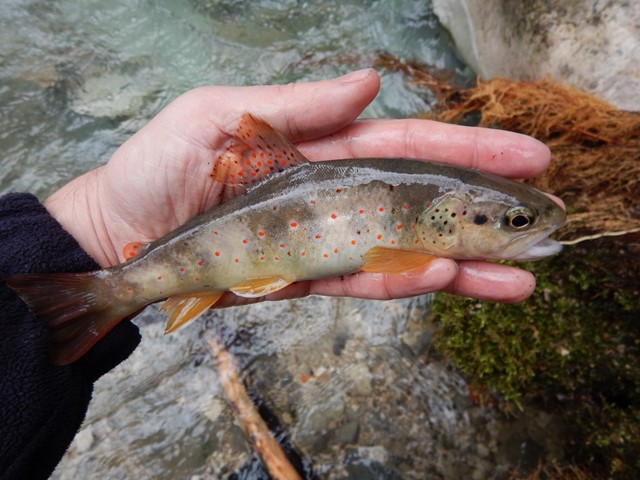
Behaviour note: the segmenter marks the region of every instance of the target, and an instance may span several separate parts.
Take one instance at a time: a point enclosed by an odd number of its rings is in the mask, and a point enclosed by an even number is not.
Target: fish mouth
[[[514,256],[510,256],[509,259],[516,260],[535,260],[557,254],[562,250],[562,245],[557,241],[547,237],[528,246],[526,249]]]

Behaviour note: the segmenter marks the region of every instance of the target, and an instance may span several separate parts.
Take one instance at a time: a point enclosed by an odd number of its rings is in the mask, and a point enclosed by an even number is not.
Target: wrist
[[[119,261],[106,227],[100,201],[100,187],[101,167],[82,175],[62,187],[43,202],[46,209],[78,243],[100,266],[105,267],[117,264]]]

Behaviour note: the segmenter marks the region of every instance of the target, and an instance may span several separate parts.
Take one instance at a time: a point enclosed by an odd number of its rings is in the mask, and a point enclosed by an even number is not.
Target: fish
[[[523,184],[476,170],[419,160],[396,158],[361,158],[310,162],[286,137],[261,119],[245,112],[234,137],[219,156],[211,174],[212,180],[225,184],[226,200],[157,240],[144,244],[133,242],[123,249],[130,258],[117,266],[91,272],[14,275],[3,279],[46,324],[49,330],[52,363],[63,366],[78,360],[116,325],[151,304],[164,300],[161,310],[168,316],[167,334],[203,315],[226,291],[247,298],[263,297],[298,281],[327,278],[361,271],[396,274],[424,267],[437,258],[531,260],[559,253],[561,245],[548,237],[565,222],[565,211],[546,194]]]

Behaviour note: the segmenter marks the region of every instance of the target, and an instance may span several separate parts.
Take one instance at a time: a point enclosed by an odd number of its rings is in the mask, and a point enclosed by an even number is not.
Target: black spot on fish
[[[474,219],[474,223],[477,225],[481,225],[485,224],[488,220],[487,216],[483,214],[477,214]]]

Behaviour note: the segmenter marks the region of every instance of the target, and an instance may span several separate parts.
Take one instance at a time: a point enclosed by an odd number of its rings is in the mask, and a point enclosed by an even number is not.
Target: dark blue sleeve
[[[129,356],[141,340],[138,331],[130,321],[122,322],[78,362],[68,366],[53,366],[47,360],[47,332],[44,324],[31,314],[23,302],[0,280],[0,479],[43,479],[49,477],[80,427],[86,413],[95,380]],[[0,197],[0,277],[21,273],[74,272],[96,270],[98,266],[48,212],[33,195],[13,193]]]

